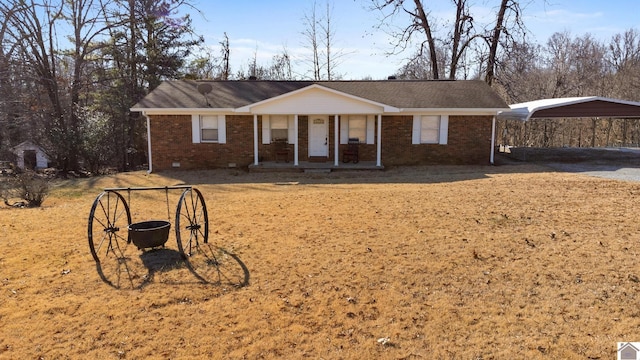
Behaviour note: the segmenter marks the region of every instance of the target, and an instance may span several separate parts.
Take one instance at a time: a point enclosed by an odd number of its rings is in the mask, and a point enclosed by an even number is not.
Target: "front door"
[[[328,157],[328,127],[329,117],[325,115],[315,115],[313,116],[309,116],[309,157]]]

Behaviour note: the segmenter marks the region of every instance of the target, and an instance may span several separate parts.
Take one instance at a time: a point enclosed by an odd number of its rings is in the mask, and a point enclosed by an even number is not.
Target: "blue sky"
[[[255,54],[259,63],[267,66],[275,54],[280,54],[285,47],[293,59],[294,70],[298,77],[304,77],[309,66],[303,60],[308,59],[309,49],[302,34],[305,29],[303,17],[310,13],[313,5],[313,0],[194,0],[194,4],[202,14],[192,11],[193,24],[197,33],[204,35],[206,44],[214,48],[216,55],[224,32],[228,34],[230,41],[232,72],[236,72],[241,66],[246,69],[249,61]],[[621,33],[630,28],[640,29],[640,0],[521,0],[522,4],[529,3],[524,8],[525,24],[529,30],[531,39],[543,45],[554,32],[569,31],[574,37],[589,33],[600,40],[609,41],[614,34]],[[379,12],[369,10],[371,2],[367,0],[328,0],[332,8],[332,25],[335,32],[335,42],[332,50],[343,53],[337,70],[346,79],[361,79],[365,77],[384,79],[398,69],[410,52],[392,56],[384,54],[392,50],[391,39],[384,31],[376,29],[381,17]],[[469,0],[477,23],[490,22],[498,2],[494,0]],[[426,1],[434,16],[443,22],[455,16],[449,0]],[[326,0],[316,0],[318,16],[324,14]],[[391,20],[395,26],[404,26],[407,22],[407,17],[397,17]]]

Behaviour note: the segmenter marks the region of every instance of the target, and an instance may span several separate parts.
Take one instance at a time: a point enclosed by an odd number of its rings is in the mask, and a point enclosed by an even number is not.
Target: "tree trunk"
[[[439,75],[438,62],[436,50],[435,41],[433,37],[430,25],[422,4],[420,0],[414,0],[418,13],[418,18],[421,26],[425,32],[429,48],[429,52],[431,64],[432,72],[433,79],[439,79]]]

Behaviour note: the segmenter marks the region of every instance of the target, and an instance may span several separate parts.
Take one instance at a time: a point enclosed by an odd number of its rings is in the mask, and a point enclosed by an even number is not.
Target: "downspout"
[[[145,113],[147,112],[142,111],[142,115],[146,118],[147,130],[148,150],[148,168],[147,173],[151,173],[152,171],[152,153],[151,142],[150,121],[150,117]]]
[[[494,165],[494,159],[495,145],[495,141],[496,121],[496,116],[494,116],[492,120],[492,127],[491,144],[490,163],[492,165]]]

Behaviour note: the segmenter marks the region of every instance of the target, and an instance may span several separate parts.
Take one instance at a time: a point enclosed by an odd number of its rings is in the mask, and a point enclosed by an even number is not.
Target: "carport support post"
[[[491,165],[494,165],[494,161],[495,143],[496,121],[496,116],[494,116],[492,120],[492,128],[491,143],[490,162]]]

